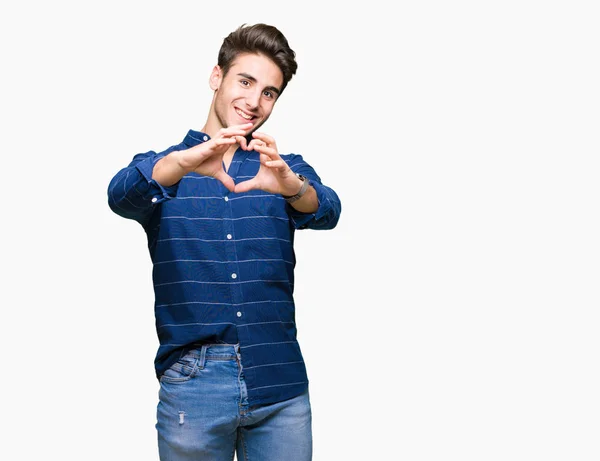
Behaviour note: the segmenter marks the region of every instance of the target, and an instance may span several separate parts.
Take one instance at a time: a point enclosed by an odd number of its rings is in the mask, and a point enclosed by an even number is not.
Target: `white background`
[[[599,176],[599,17],[591,1],[460,1],[374,2],[331,2],[21,2],[0,8],[3,189],[2,236],[2,459],[158,460],[154,423],[158,386],[152,365],[158,343],[154,327],[151,263],[142,226],[111,213],[105,192],[112,176],[139,152],[165,149],[204,124],[211,97],[208,78],[224,36],[243,23],[267,22],[281,28],[297,55],[299,68],[263,130],[276,138],[281,152],[301,153],[342,199],[343,212],[336,230],[298,232],[296,288],[298,336],[308,368],[313,412],[314,460],[491,461],[600,460],[599,290],[600,261]]]

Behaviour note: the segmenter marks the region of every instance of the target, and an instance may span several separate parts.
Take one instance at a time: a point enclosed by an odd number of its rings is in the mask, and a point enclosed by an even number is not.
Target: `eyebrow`
[[[252,81],[252,82],[257,83],[257,79],[252,76],[246,73],[241,72],[243,73],[238,73],[237,75],[245,78]],[[279,96],[281,92],[279,89],[273,86],[268,86],[264,88],[266,89],[264,90],[269,90],[274,92]]]

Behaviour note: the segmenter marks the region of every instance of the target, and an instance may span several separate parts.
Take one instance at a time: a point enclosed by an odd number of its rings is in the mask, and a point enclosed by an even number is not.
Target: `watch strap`
[[[282,195],[282,196],[288,203],[292,203],[296,201],[302,197],[306,192],[308,188],[309,184],[309,182],[306,177],[300,174],[296,174],[298,178],[302,180],[303,182],[302,186],[299,192],[296,194],[292,196],[288,196]]]

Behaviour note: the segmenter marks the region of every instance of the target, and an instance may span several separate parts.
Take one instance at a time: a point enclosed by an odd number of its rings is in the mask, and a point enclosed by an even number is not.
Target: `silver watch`
[[[296,201],[302,197],[304,195],[307,190],[309,185],[309,180],[308,182],[307,178],[300,174],[295,173],[300,180],[304,181],[300,190],[296,195],[290,196],[282,195],[282,196],[288,203],[292,203]]]

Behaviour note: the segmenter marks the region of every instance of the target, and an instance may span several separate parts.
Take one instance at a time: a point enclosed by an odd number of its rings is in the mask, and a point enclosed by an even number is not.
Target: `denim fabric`
[[[241,359],[239,344],[206,344],[190,350],[161,376],[157,417],[158,444],[161,461],[232,461],[236,452],[238,461],[310,461],[312,457],[312,417],[308,389],[298,396],[276,403],[250,406]]]

